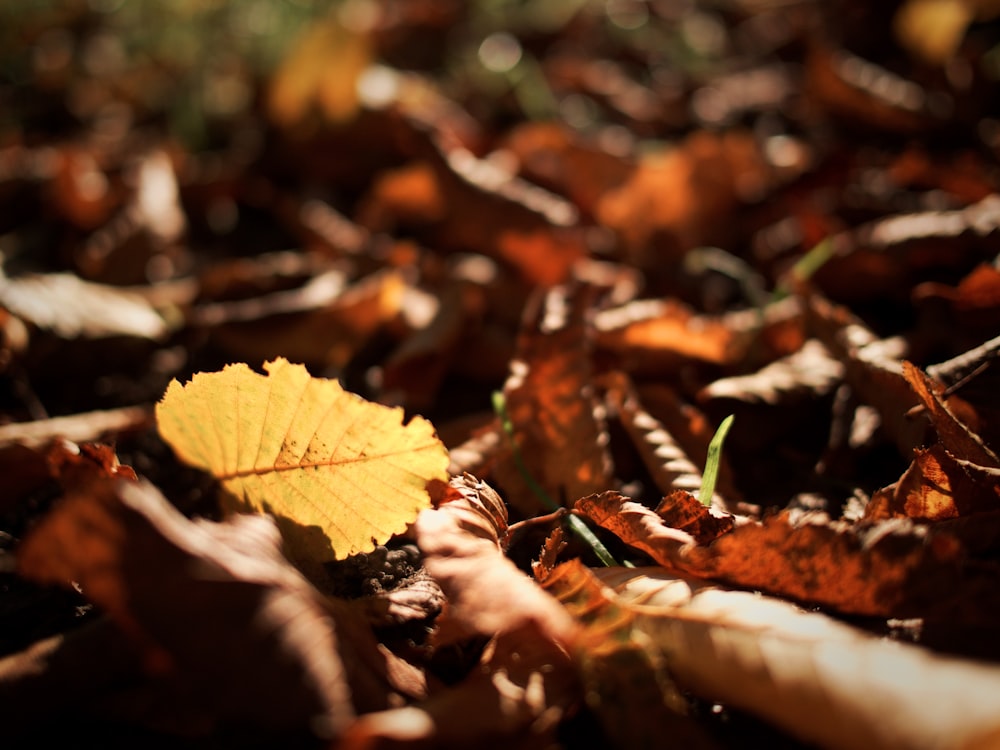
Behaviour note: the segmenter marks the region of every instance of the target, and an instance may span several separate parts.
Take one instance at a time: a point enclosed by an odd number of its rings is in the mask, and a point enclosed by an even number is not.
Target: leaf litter
[[[995,365],[1000,318],[996,265],[998,132],[995,10],[985,4],[906,2],[880,9],[850,0],[828,4],[666,3],[344,3],[333,10],[293,3],[272,18],[277,52],[224,5],[207,9],[3,9],[0,96],[13,113],[0,124],[0,374],[5,386],[0,404],[0,691],[4,741],[341,747],[562,746],[991,747],[997,740],[999,527]],[[157,45],[134,30],[168,25],[168,14],[193,44]],[[720,454],[711,436],[731,424]]]

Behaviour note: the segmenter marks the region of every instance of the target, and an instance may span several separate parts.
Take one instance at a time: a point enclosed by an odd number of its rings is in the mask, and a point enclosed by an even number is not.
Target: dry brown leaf
[[[587,142],[576,132],[558,122],[529,122],[515,127],[507,136],[502,145],[518,159],[521,173],[528,179],[566,196],[588,216],[594,216],[601,199],[607,192],[620,186],[630,175],[634,166],[629,158],[611,154],[597,145]]]
[[[825,43],[814,42],[806,61],[806,78],[804,89],[832,114],[863,123],[886,131],[906,134],[926,131],[939,122],[927,109],[927,92],[915,82],[903,79],[890,71],[845,49],[833,49]]]
[[[955,286],[934,282],[925,282],[913,287],[912,295],[915,305],[925,309],[935,310],[930,305],[935,302],[947,310],[953,327],[959,329],[955,332],[964,340],[972,334],[979,334],[980,340],[994,334],[1000,323],[1000,270],[989,264],[980,264],[969,273]]]
[[[775,405],[785,402],[826,395],[843,379],[844,368],[841,362],[834,358],[823,344],[815,339],[809,339],[798,351],[771,363],[755,373],[718,379],[709,384],[699,392],[699,400],[735,399],[752,403],[764,403]]]
[[[669,300],[640,300],[599,312],[595,318],[595,342],[600,349],[608,351],[624,370],[668,371],[687,359],[715,364],[728,364],[738,359],[742,353],[735,341],[735,333],[719,318],[695,314],[689,307],[678,301]]]
[[[59,439],[75,442],[93,442],[144,430],[153,424],[152,406],[134,406],[65,416],[27,422],[16,422],[0,425],[0,447],[15,444],[31,447],[41,447]]]
[[[846,308],[832,303],[812,290],[806,297],[808,327],[833,354],[845,364],[845,379],[860,399],[877,410],[883,428],[896,445],[901,455],[909,459],[913,448],[921,444],[926,431],[925,424],[907,417],[909,410],[919,402],[903,375],[901,359],[905,354],[905,343],[898,339],[880,339],[861,321]]]
[[[818,613],[805,612],[791,604],[753,593],[698,586],[655,569],[610,569],[594,573],[617,592],[619,605],[632,610],[636,629],[645,633],[662,652],[679,684],[704,698],[749,711],[809,743],[831,748],[990,748],[1000,734],[1000,671],[996,666],[943,656],[912,645],[878,638]]]
[[[503,556],[492,515],[478,500],[470,502],[470,494],[481,495],[477,489],[471,488],[437,508],[420,513],[414,528],[418,543],[425,557],[424,564],[429,574],[439,582],[448,600],[447,616],[468,635],[475,634],[491,637],[501,632],[532,631],[557,649],[564,648],[575,627],[568,615],[509,560]],[[510,607],[511,602],[518,602],[518,607]]]
[[[682,302],[669,298],[638,300],[601,311],[594,317],[595,341],[598,351],[614,361],[616,366],[633,373],[661,376],[691,362],[726,367],[748,364],[762,364],[800,349],[804,341],[801,311],[796,300],[789,298],[760,310],[741,310],[721,315],[698,314]]]
[[[910,466],[897,483],[874,495],[865,509],[864,517],[869,520],[903,517],[933,522],[980,513],[996,512],[1000,507],[1000,470],[958,460],[941,444],[936,444],[927,449],[918,449]]]
[[[320,274],[298,290],[276,293],[255,299],[196,307],[192,312],[192,322],[207,329],[215,345],[236,360],[263,361],[281,356],[341,371],[380,330],[385,329],[402,311],[407,285],[401,273],[391,269],[369,275],[350,285],[345,285],[342,275],[335,270]]]
[[[690,534],[670,527],[650,510],[612,491],[579,500],[576,509],[629,544],[647,553],[664,568],[825,607],[842,613],[881,617],[958,616],[979,622],[991,622],[998,617],[999,598],[990,592],[993,571],[966,567],[964,550],[955,538],[945,533],[933,534],[903,518],[855,528],[843,522],[832,522],[822,513],[782,513],[758,523],[744,523],[705,546],[697,545]],[[959,580],[968,588],[955,588]]]
[[[678,570],[682,550],[695,544],[694,538],[687,532],[672,528],[650,509],[614,491],[607,491],[579,499],[573,508],[600,526],[612,532],[625,543],[645,552],[658,563],[669,569]]]
[[[433,405],[443,380],[453,365],[463,333],[470,328],[471,317],[463,290],[455,285],[438,292],[435,299],[435,310],[428,322],[408,336],[388,358],[383,366],[380,387],[383,394],[382,401],[404,404],[408,408],[419,411]],[[402,306],[407,307],[405,297]]]
[[[261,516],[240,516],[225,524],[187,521],[150,484],[105,480],[79,486],[36,526],[18,551],[19,572],[34,581],[66,585],[76,580],[87,597],[107,612],[140,650],[145,670],[153,682],[169,688],[188,709],[202,713],[211,724],[236,721],[265,729],[301,731],[304,726],[329,737],[341,732],[359,711],[383,708],[395,692],[387,678],[387,657],[357,614],[336,603],[327,602],[280,556],[280,538],[271,520]]]
[[[618,603],[615,596],[577,558],[561,565],[547,575],[543,583],[544,589],[557,598],[583,626],[575,647],[575,655],[585,686],[588,706],[596,713],[611,743],[618,747],[654,747],[668,737],[680,748],[709,748],[715,746],[701,728],[688,718],[688,704],[668,673],[668,665],[660,659],[656,645],[634,626],[634,612]]]
[[[458,147],[446,151],[432,142],[427,150],[426,159],[383,174],[376,182],[360,208],[359,222],[374,231],[386,231],[398,226],[414,227],[429,245],[453,251],[482,253],[515,269],[530,283],[548,286],[566,281],[575,261],[584,256],[584,244],[575,207],[563,199],[515,176],[506,166],[480,159],[464,148]]]
[[[959,458],[987,467],[1000,468],[1000,460],[993,451],[984,444],[981,438],[955,417],[942,398],[943,386],[932,382],[924,372],[908,361],[903,361],[902,366],[904,376],[920,400],[934,427],[940,441],[949,452]]]
[[[740,130],[720,135],[698,130],[673,150],[650,153],[642,159],[628,181],[618,188],[607,192],[596,207],[599,223],[612,229],[620,236],[629,259],[641,268],[657,270],[679,260],[685,251],[697,246],[725,243],[724,228],[731,225],[719,221],[719,217],[727,216],[743,202],[759,198],[770,186],[772,175],[752,136]]]
[[[0,512],[6,512],[37,497],[55,497],[83,482],[89,481],[96,477],[115,477],[135,479],[136,475],[131,467],[120,463],[111,445],[95,443],[76,444],[65,440],[55,440],[34,446],[31,442],[6,444],[0,447],[0,474],[5,478],[0,489]]]
[[[526,309],[516,352],[504,390],[507,411],[513,427],[515,441],[528,472],[555,503],[571,503],[579,497],[608,487],[611,482],[611,462],[607,450],[608,437],[603,413],[594,391],[586,317],[593,300],[593,288],[586,285],[569,285],[538,291]],[[509,455],[495,470],[508,502],[529,516],[542,508]]]
[[[654,511],[669,527],[683,531],[691,535],[697,544],[708,544],[734,528],[734,516],[720,512],[718,516],[690,493],[682,490],[675,490],[663,498]]]
[[[439,582],[448,599],[446,614],[454,631],[492,638],[479,667],[458,685],[431,695],[426,701],[405,708],[375,713],[359,718],[344,737],[343,748],[399,747],[469,747],[544,746],[551,742],[560,719],[581,700],[580,687],[568,651],[578,628],[564,608],[504,557],[497,542],[492,497],[482,503],[482,491],[471,477],[460,482],[461,492],[448,496],[438,509],[421,512],[414,529],[430,575]]]

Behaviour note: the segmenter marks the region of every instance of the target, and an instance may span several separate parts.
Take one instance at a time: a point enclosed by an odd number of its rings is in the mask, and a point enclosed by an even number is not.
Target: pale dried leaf
[[[755,373],[716,380],[701,390],[699,398],[710,399],[730,398],[755,403],[765,403],[773,405],[803,397],[823,396],[830,392],[843,378],[844,368],[840,362],[831,356],[828,349],[816,339],[810,339],[795,353],[771,363]]]
[[[636,627],[646,633],[662,651],[679,683],[702,697],[746,710],[771,722],[803,740],[829,748],[990,748],[1000,733],[1000,669],[991,665],[942,656],[912,645],[876,637],[819,614],[806,612],[785,602],[747,592],[726,591],[712,587],[698,587],[654,569],[612,569],[596,572],[634,609]]]
[[[150,339],[161,339],[169,333],[170,327],[167,322],[138,291],[85,281],[72,274],[40,274],[9,278],[0,274],[0,304],[22,319],[64,338],[103,338],[117,336],[127,336]]]

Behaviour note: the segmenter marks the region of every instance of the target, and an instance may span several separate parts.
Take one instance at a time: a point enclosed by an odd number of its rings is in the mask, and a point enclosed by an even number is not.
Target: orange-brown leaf
[[[982,439],[956,418],[947,407],[940,393],[943,387],[933,383],[925,373],[910,362],[902,362],[904,376],[922,403],[937,433],[939,439],[948,451],[957,457],[984,466],[995,468],[1000,467],[1000,460],[993,451],[984,444]]]
[[[515,360],[511,364],[511,373],[504,387],[507,409],[514,431],[514,439],[529,473],[555,502],[569,504],[581,496],[609,487],[611,467],[606,445],[608,441],[605,422],[594,391],[586,315],[592,300],[592,288],[585,286],[560,286],[536,294],[526,311]],[[497,468],[499,481],[510,503],[531,515],[539,506],[513,461],[509,459]]]

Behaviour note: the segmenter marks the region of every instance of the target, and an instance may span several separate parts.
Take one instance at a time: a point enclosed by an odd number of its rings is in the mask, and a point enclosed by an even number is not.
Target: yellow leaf
[[[268,110],[273,120],[284,127],[300,123],[314,108],[333,123],[340,124],[350,121],[356,115],[359,105],[357,81],[372,61],[371,45],[366,34],[346,28],[334,14],[329,18],[310,27],[275,73],[268,90]]]
[[[448,455],[429,421],[417,416],[404,425],[402,410],[372,403],[342,389],[336,381],[311,377],[305,368],[280,358],[264,364],[267,375],[259,375],[243,363],[226,366],[222,372],[196,374],[185,386],[173,380],[156,409],[159,432],[183,461],[212,472],[232,495],[253,509],[277,515],[293,558],[310,562],[338,559],[369,550],[403,530],[430,501],[426,486],[431,479],[447,480]]]

